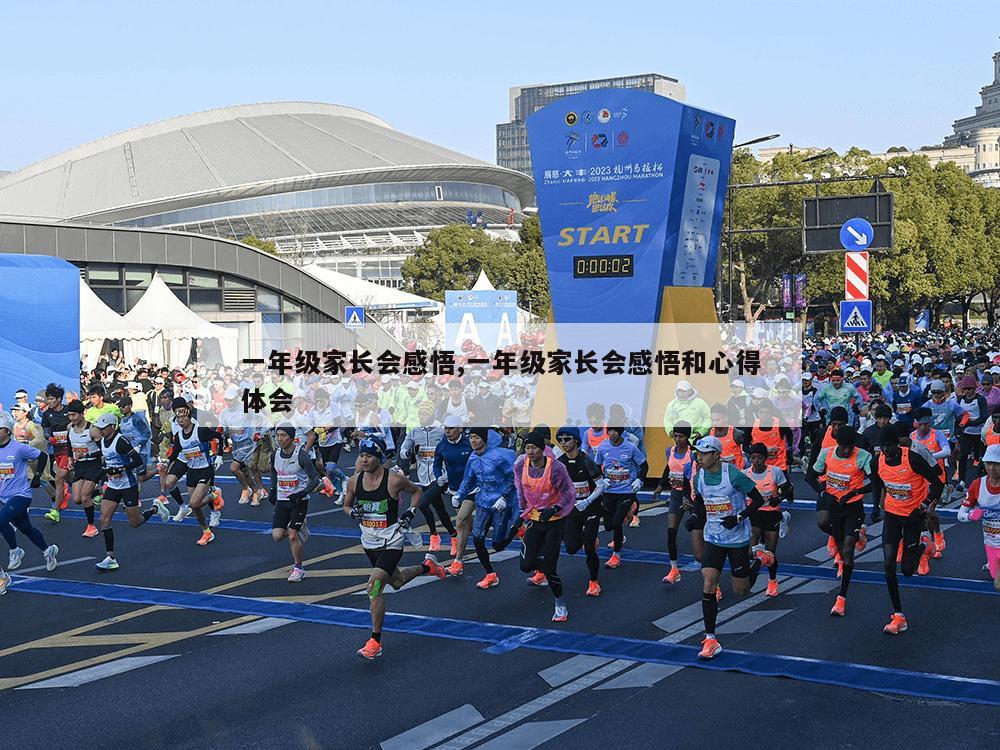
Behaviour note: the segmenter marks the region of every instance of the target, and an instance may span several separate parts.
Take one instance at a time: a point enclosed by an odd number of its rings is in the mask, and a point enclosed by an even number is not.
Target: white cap
[[[101,429],[112,426],[117,426],[118,422],[117,417],[111,412],[105,412],[99,416],[93,423],[94,427]]]
[[[677,383],[676,390],[680,391],[681,390],[689,391],[694,390],[690,382],[686,380],[682,380]]]
[[[225,390],[224,397],[225,399],[230,400],[239,398],[239,389],[235,386],[230,386]]]
[[[759,388],[754,388],[751,394],[753,398],[764,399],[768,397],[768,393],[765,389],[758,387]]]
[[[901,359],[896,358],[892,363],[893,367],[903,367],[904,363],[902,359]]]
[[[14,421],[12,417],[8,414],[4,412],[0,412],[0,429],[13,430],[14,425]]]
[[[142,388],[141,384],[137,382],[133,381],[128,383],[128,389],[133,389],[137,390]]]
[[[1000,444],[994,444],[987,447],[984,454],[983,459],[984,462],[995,463],[1000,463]]]
[[[731,387],[735,387],[744,388],[745,386],[744,382],[740,379],[736,379],[731,382]]]
[[[407,388],[414,389],[419,389],[420,387],[420,383],[416,381],[410,380],[406,385]]]
[[[721,453],[722,451],[722,445],[720,440],[713,436],[706,436],[698,440],[694,445],[694,449],[699,452],[708,452],[715,451]]]
[[[988,371],[992,374],[1000,374],[1000,366],[995,365],[991,367],[990,367]]]
[[[386,374],[381,376],[380,380],[382,383],[386,383],[391,382],[391,378],[390,375]]]
[[[461,421],[458,416],[453,414],[450,414],[445,416],[442,422],[442,426],[446,428],[450,428],[461,427],[462,425]]]
[[[154,378],[154,383],[157,384],[164,384],[164,381],[165,382],[163,377],[158,376]]]
[[[802,379],[805,380],[810,381],[813,379],[813,375],[810,371],[806,371],[802,373]]]

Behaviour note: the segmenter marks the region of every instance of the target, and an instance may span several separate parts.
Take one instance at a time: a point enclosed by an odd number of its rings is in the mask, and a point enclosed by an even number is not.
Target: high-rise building
[[[510,122],[496,124],[496,142],[497,164],[502,167],[519,171],[531,176],[531,163],[525,125],[526,118],[539,109],[561,98],[584,91],[607,88],[627,88],[644,90],[679,101],[685,101],[685,87],[677,79],[653,73],[575,82],[510,87],[509,92],[509,112]]]

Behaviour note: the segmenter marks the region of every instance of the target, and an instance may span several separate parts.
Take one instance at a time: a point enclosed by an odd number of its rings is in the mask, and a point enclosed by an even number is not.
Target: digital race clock
[[[600,255],[598,256],[574,256],[573,260],[574,278],[603,278],[632,277],[634,273],[634,257],[630,255]]]

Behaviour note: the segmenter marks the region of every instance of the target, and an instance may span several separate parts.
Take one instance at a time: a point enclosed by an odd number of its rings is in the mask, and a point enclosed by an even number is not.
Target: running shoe
[[[181,522],[190,515],[193,511],[188,504],[182,504],[177,513],[173,517],[174,522]]]
[[[620,567],[621,563],[621,559],[618,553],[613,553],[606,563],[605,562],[605,567],[613,569]]]
[[[457,536],[453,535],[452,534],[450,542],[450,556],[454,558],[458,555],[458,543]]]
[[[964,499],[967,495],[967,490],[966,486],[964,482],[958,482],[955,486],[952,493],[952,499]]]
[[[678,582],[681,578],[681,574],[678,568],[672,566],[670,570],[662,580],[663,583],[674,584]]]
[[[59,510],[54,507],[44,514],[44,518],[48,520],[53,523],[58,523],[60,520],[60,514]]]
[[[298,530],[298,536],[301,544],[305,545],[308,541],[310,537],[310,532],[307,521],[303,521],[302,527]]]
[[[712,659],[722,651],[721,644],[713,637],[707,637],[703,640],[701,650],[697,656],[701,659]]]
[[[259,490],[258,501],[268,500],[269,496],[269,492],[266,489],[262,488]]]
[[[25,554],[24,548],[17,547],[9,551],[9,559],[8,570],[15,570],[20,567]]]
[[[334,503],[337,506],[343,506],[344,502],[342,494],[340,494],[335,498]]]
[[[917,571],[918,575],[923,576],[927,575],[930,571],[929,559],[933,553],[933,542],[931,542],[929,537],[925,536],[923,538],[923,543],[924,549],[919,559]]]
[[[239,499],[238,504],[242,505],[246,504],[250,502],[251,495],[251,491],[248,489],[243,489]]]
[[[431,534],[429,538],[429,542],[428,551],[433,552],[440,551],[441,547],[441,539],[439,534]]]
[[[93,538],[97,536],[99,532],[95,525],[89,523],[82,535],[82,536],[86,538]]]
[[[778,595],[779,591],[778,583],[777,579],[770,579],[768,582],[766,592],[766,596],[770,597],[774,597]]]
[[[328,477],[323,477],[321,483],[322,486],[320,490],[320,494],[326,495],[327,497],[331,497],[335,494],[335,490],[331,481]]]
[[[898,634],[904,632],[908,629],[906,618],[901,614],[893,614],[889,623],[883,627],[883,632],[890,634]]]
[[[519,540],[523,540],[527,529],[522,525],[518,527],[516,532],[516,536]]]
[[[99,507],[103,499],[103,491],[97,490],[92,495],[92,501],[94,505]]]
[[[165,523],[169,521],[170,517],[170,512],[168,508],[161,498],[158,497],[152,501],[152,503],[161,521]]]
[[[447,573],[452,576],[459,576],[463,574],[464,570],[464,565],[461,561],[456,559],[452,563],[447,569]]]
[[[111,571],[116,570],[120,567],[116,559],[113,556],[109,555],[103,560],[95,565],[96,568],[101,571]]]
[[[214,533],[210,530],[206,528],[197,543],[200,546],[205,546],[210,543],[215,539]]]
[[[787,537],[790,527],[791,515],[789,511],[783,510],[781,516],[781,520],[779,524],[779,538],[783,539]]]
[[[835,603],[830,612],[831,616],[845,617],[846,601],[846,597],[837,595]]]
[[[294,566],[290,574],[287,579],[288,582],[298,582],[302,581],[305,576],[305,572],[303,568],[296,566]]]
[[[552,622],[566,622],[568,619],[568,608],[563,604],[556,604],[552,618],[551,617]]]
[[[260,494],[261,490],[254,490],[251,494],[250,502],[251,506],[256,507],[260,505]]]
[[[406,544],[419,549],[423,544],[422,534],[417,530],[411,529],[405,532]]]
[[[774,564],[775,558],[773,553],[763,547],[763,545],[758,545],[754,550],[754,556],[761,561],[761,568],[768,567]]]
[[[0,571],[0,597],[6,593],[7,589],[11,582],[11,578],[5,571]]]
[[[723,598],[723,593],[720,586],[716,586],[716,597],[717,601],[721,601]]]
[[[596,597],[600,596],[602,590],[600,585],[598,581],[594,580],[589,582],[588,587],[586,592],[586,596],[591,597]]]
[[[210,490],[210,499],[212,504],[212,508],[217,511],[221,511],[225,504],[222,492],[218,487],[213,486]]]
[[[443,580],[447,575],[446,569],[440,565],[436,557],[430,554],[425,554],[424,564],[427,568],[426,575],[437,577],[439,580]]]
[[[360,656],[369,660],[373,660],[382,655],[382,648],[379,642],[378,642],[372,638],[367,641],[363,647],[356,652]]]
[[[548,585],[547,577],[540,571],[536,570],[533,575],[527,578],[526,580],[529,585],[537,587],[544,587]]]
[[[638,515],[633,515],[628,525],[631,528],[638,528],[640,525],[640,520]]]
[[[946,547],[946,542],[942,531],[934,534],[933,540],[935,545],[934,559],[940,559]]]
[[[221,521],[221,512],[215,510],[211,510],[209,517],[209,526],[213,528],[218,527]]]
[[[499,585],[499,576],[494,572],[486,574],[482,580],[476,584],[476,587],[483,590]]]
[[[855,544],[855,548],[857,552],[862,552],[866,547],[868,542],[867,535],[867,528],[864,524],[860,528],[859,536]]]
[[[50,572],[54,570],[58,564],[57,557],[59,550],[57,545],[51,544],[43,552],[43,557],[45,561],[45,566],[47,571]]]

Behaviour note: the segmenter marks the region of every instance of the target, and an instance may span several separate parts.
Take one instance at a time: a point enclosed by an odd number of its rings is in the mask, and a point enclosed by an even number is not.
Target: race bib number
[[[607,477],[610,482],[615,483],[621,483],[625,482],[629,479],[630,475],[628,471],[619,469],[612,469],[607,472]]]
[[[83,447],[73,446],[73,455],[74,459],[80,460],[84,460],[90,455],[89,451],[87,447]]]
[[[683,490],[684,482],[684,476],[683,472],[677,472],[671,471],[669,474],[670,487],[674,490]]]
[[[200,459],[204,455],[202,449],[190,449],[183,451],[183,457],[186,462],[191,462]]]
[[[68,431],[53,431],[52,436],[58,443],[63,444],[67,442],[68,438]]]
[[[909,483],[905,483],[885,482],[884,484],[887,493],[897,500],[902,501],[908,500],[911,494],[912,488]]]
[[[5,463],[0,463],[0,480],[8,479],[14,476],[15,470],[13,463],[3,462]]]
[[[845,491],[848,489],[850,481],[850,476],[843,474],[835,473],[828,470],[826,474],[828,489],[832,489],[840,491]]]
[[[905,414],[909,412],[912,408],[912,404],[908,402],[902,402],[897,405],[897,413],[901,414]]]
[[[435,449],[431,448],[421,448],[418,452],[418,458],[421,460],[432,460],[435,455]]]
[[[733,514],[733,503],[729,500],[714,500],[710,502],[706,497],[705,502],[706,514],[712,516],[723,517]]]
[[[284,478],[278,477],[278,487],[279,491],[294,492],[298,485],[298,481],[297,478]]]

